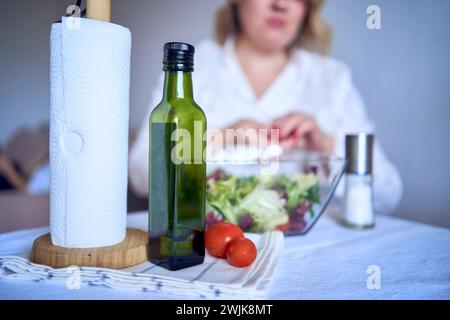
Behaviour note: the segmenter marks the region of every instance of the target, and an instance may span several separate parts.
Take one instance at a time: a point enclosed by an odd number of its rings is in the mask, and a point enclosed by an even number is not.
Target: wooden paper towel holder
[[[112,246],[92,248],[69,248],[56,246],[52,244],[49,232],[39,237],[34,241],[30,258],[32,262],[58,268],[68,267],[72,265],[98,267],[117,269],[129,267],[143,262],[148,261],[148,236],[146,232],[138,229],[127,228],[125,239],[121,242]],[[88,0],[86,8],[87,14],[87,18],[92,19],[110,22],[110,10],[111,12],[110,0]]]
[[[39,237],[34,241],[30,259],[34,263],[46,265],[55,268],[62,268],[74,265],[118,269],[124,268],[148,261],[148,252],[147,248],[148,242],[148,236],[146,232],[141,230],[131,228],[127,228],[125,240],[115,245],[105,247],[89,248],[69,248],[56,246],[52,244],[49,232]]]

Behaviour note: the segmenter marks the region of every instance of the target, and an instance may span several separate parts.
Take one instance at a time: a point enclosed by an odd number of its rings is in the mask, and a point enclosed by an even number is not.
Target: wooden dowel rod
[[[91,19],[104,21],[106,22],[110,22],[111,20],[111,0],[87,0],[86,12],[87,18]]]

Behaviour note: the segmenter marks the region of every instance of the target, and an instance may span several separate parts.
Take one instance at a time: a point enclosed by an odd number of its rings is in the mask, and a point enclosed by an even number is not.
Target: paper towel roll
[[[50,230],[53,244],[58,246],[83,248],[115,245],[125,239],[127,206],[127,170],[130,64],[131,36],[129,30],[118,25],[89,19],[62,17],[62,23],[53,24],[51,31],[51,67],[50,71],[51,89],[50,130]]]

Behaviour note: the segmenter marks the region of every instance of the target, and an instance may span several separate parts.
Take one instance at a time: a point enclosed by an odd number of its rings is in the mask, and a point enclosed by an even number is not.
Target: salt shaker
[[[374,135],[363,133],[345,135],[345,156],[347,161],[347,165],[345,173],[345,187],[342,211],[342,220],[343,224],[349,227],[362,229],[374,227],[373,196],[373,190],[372,163],[374,139]]]

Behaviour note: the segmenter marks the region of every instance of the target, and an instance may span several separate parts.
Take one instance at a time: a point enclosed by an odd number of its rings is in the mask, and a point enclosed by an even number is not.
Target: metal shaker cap
[[[346,173],[350,173],[363,175],[368,174],[372,174],[373,149],[374,141],[374,134],[358,133],[356,134],[350,134],[346,135],[345,140],[345,157],[347,161]]]

